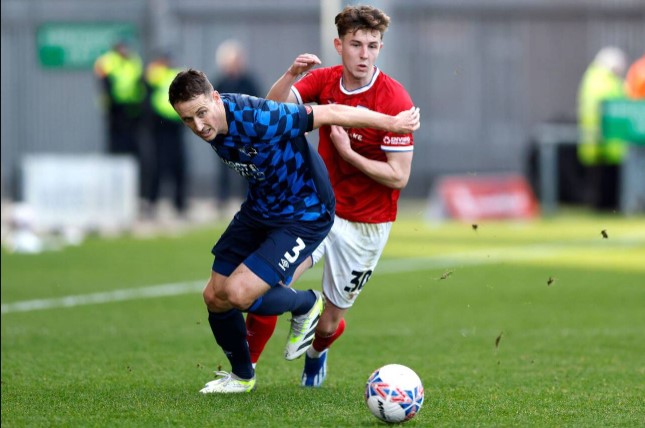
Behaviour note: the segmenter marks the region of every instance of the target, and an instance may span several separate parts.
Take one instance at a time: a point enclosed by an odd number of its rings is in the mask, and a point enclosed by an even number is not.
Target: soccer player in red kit
[[[301,382],[303,386],[320,387],[326,376],[328,347],[343,333],[345,326],[344,315],[353,304],[374,271],[387,241],[393,222],[396,218],[400,190],[406,186],[410,175],[413,152],[413,134],[395,134],[374,129],[346,129],[336,126],[319,128],[319,152],[327,167],[336,199],[336,218],[330,234],[312,256],[312,265],[325,256],[322,282],[326,305],[307,353]],[[321,61],[312,53],[299,55],[287,71],[272,87],[266,98],[288,102],[327,104],[332,103],[343,104],[393,115],[413,107],[412,99],[401,84],[381,71],[375,64],[383,44],[382,39],[391,19],[383,12],[371,6],[348,6],[334,18],[338,32],[334,45],[342,60],[342,65],[313,69]],[[253,363],[256,363],[264,347],[274,330],[277,317],[265,317],[249,314],[247,318],[248,339]]]

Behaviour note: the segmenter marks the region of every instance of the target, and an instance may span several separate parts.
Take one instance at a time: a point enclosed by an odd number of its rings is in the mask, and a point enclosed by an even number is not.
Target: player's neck
[[[342,78],[342,84],[346,91],[353,91],[363,87],[369,85],[373,78],[376,72],[377,68],[373,66],[371,72],[362,77],[358,78],[350,73],[345,69],[343,69]]]
[[[217,107],[219,111],[217,127],[217,135],[224,135],[228,134],[228,123],[226,117],[226,109],[224,105],[224,102],[220,99]]]

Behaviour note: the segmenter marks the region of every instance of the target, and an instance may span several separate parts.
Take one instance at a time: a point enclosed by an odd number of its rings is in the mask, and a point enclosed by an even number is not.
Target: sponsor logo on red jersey
[[[389,145],[408,145],[411,143],[411,139],[409,135],[407,136],[399,136],[401,137],[395,136],[391,137],[386,135],[383,139],[383,143]]]

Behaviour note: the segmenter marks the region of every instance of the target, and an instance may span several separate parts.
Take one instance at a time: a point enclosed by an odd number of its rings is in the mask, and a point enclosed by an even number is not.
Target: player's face
[[[225,128],[226,124],[225,115],[220,96],[215,90],[211,96],[202,95],[185,102],[180,102],[174,105],[176,111],[186,125],[199,137],[208,142],[212,141],[219,133],[224,133],[228,130]]]
[[[369,83],[374,73],[374,67],[382,46],[382,35],[379,31],[359,30],[354,33],[350,32],[345,35],[342,39],[335,39],[335,46],[341,57],[344,68],[343,73],[343,80],[348,89],[355,89]]]

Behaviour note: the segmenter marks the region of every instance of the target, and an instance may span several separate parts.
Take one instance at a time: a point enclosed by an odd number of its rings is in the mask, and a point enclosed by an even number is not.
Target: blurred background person
[[[221,43],[218,47],[215,54],[216,73],[212,80],[216,89],[221,93],[241,93],[256,96],[261,96],[257,80],[247,67],[246,49],[238,40],[230,39]],[[237,209],[239,204],[245,197],[247,182],[230,168],[220,165],[217,184],[216,199],[217,209],[222,213]]]
[[[143,82],[143,64],[139,55],[131,49],[126,41],[119,41],[108,51],[97,59],[94,66],[94,71],[101,84],[102,94],[102,103],[107,113],[108,129],[108,144],[107,151],[111,154],[131,154],[137,157],[139,152],[138,137],[139,127],[143,111],[143,103],[145,95],[145,88]]]
[[[632,99],[645,99],[645,52],[641,57],[634,62],[628,69],[625,82],[625,88],[627,96]]]
[[[109,50],[97,58],[94,64],[94,72],[100,83],[101,89],[101,104],[105,111],[107,124],[107,153],[114,155],[131,155],[137,163],[139,171],[139,194],[145,197],[145,184],[144,167],[141,156],[140,127],[143,116],[146,92],[143,80],[143,63],[141,58],[131,47],[127,41],[121,39]]]
[[[621,49],[611,46],[601,48],[583,75],[578,90],[578,119],[579,135],[578,156],[581,163],[585,166],[589,192],[588,200],[594,208],[601,210],[617,210],[620,199],[620,166],[627,152],[628,142],[616,139],[604,140],[601,129],[602,109],[602,101],[625,98],[624,76],[627,63],[626,55]]]
[[[152,140],[148,152],[147,183],[144,213],[147,217],[154,217],[157,213],[159,196],[165,182],[172,184],[172,204],[178,217],[185,217],[187,209],[187,191],[186,154],[183,125],[182,121],[168,101],[168,92],[171,82],[181,70],[172,67],[172,60],[170,52],[163,52],[147,65],[145,72],[145,81],[148,91],[148,120]]]

